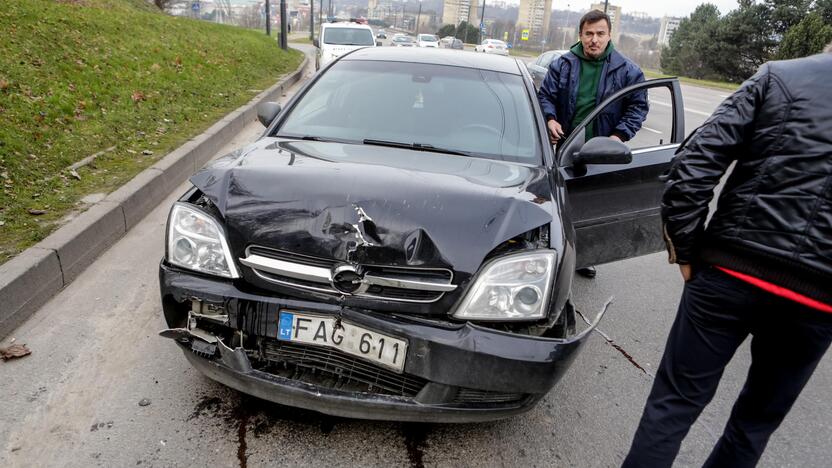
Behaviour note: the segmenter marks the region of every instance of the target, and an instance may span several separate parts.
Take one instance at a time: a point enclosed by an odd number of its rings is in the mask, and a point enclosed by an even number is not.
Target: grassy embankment
[[[697,79],[680,76],[679,78],[680,82],[693,85],[731,91],[735,91],[741,84],[735,83]],[[672,76],[653,70],[644,69],[645,78],[649,80],[651,79],[664,78]]]
[[[4,0],[0,15],[0,187],[0,264],[55,230],[70,213],[84,209],[83,196],[110,192],[169,152],[298,67],[303,55],[295,51],[282,52],[274,40],[259,32],[164,15],[143,0]],[[74,163],[113,146],[90,164],[72,172],[68,168]]]

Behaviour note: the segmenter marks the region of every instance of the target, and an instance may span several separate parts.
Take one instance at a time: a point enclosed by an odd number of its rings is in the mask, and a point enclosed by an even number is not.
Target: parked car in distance
[[[622,90],[600,103],[554,150],[528,74],[519,59],[424,48],[402,51],[369,47],[347,53],[308,81],[282,109],[276,102],[260,105],[257,118],[268,128],[258,140],[211,163],[189,179],[192,185],[174,204],[168,218],[164,256],[159,267],[161,306],[168,328],[159,333],[181,349],[191,365],[215,381],[263,399],[343,417],[428,422],[474,422],[509,417],[532,409],[559,381],[609,306],[609,301],[587,320],[575,310],[572,285],[575,269],[664,250],[660,220],[661,180],[685,134],[681,90],[678,79],[649,80]],[[672,129],[663,143],[634,149],[607,137],[585,138],[585,129],[622,100],[656,87],[669,89]]]
[[[492,39],[486,39],[480,44],[475,47],[475,51],[483,53],[500,55],[507,56],[509,55],[509,52],[506,43],[500,40]]]
[[[430,34],[419,34],[417,38],[417,47],[428,47],[439,48],[439,39],[436,35]]]
[[[378,39],[386,39],[387,37],[385,30],[378,30],[376,37]]]
[[[416,42],[413,37],[402,34],[397,34],[392,40],[391,45],[395,47],[416,47]]]
[[[326,66],[328,63],[346,53],[364,47],[374,47],[382,44],[375,41],[372,29],[370,26],[353,22],[340,22],[338,23],[325,23],[321,26],[320,39],[315,39],[315,45],[318,49],[316,57],[316,69]]]
[[[527,62],[526,66],[533,79],[536,88],[539,88],[548,71],[548,68],[552,61],[564,54],[568,52],[568,50],[550,50],[541,54],[531,62]]]
[[[452,36],[447,36],[439,40],[441,49],[442,48],[455,49],[460,50],[464,49],[463,41]]]

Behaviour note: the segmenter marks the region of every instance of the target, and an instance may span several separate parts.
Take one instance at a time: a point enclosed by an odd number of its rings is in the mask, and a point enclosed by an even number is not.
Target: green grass
[[[679,76],[681,77],[678,77],[681,82],[693,85],[706,87],[730,91],[735,91],[741,84],[735,83],[697,79]],[[644,69],[643,71],[645,75],[646,79],[653,79],[670,77],[673,75],[667,75],[657,71]]]
[[[542,53],[538,50],[530,50],[520,49],[515,47],[515,48],[510,49],[510,55],[513,56],[532,58],[539,56]]]
[[[0,166],[0,263],[38,241],[58,227],[67,214],[85,208],[79,201],[86,194],[111,192],[170,151],[196,135],[298,66],[303,56],[296,51],[282,52],[274,40],[259,32],[164,15],[143,0],[3,0],[0,17]],[[80,181],[66,170],[68,166],[92,154],[115,145],[116,149],[96,159],[93,164],[78,170]],[[31,214],[34,209],[47,212],[38,216]]]

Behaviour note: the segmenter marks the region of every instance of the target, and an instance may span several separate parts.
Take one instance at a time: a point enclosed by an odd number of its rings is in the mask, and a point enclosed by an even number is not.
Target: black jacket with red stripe
[[[662,217],[671,262],[717,264],[776,284],[828,304],[832,304],[832,53],[824,53],[800,59],[767,63],[718,107],[714,114],[683,143],[670,170],[662,203]],[[736,163],[719,197],[717,209],[706,228],[708,204],[720,179],[734,162]]]

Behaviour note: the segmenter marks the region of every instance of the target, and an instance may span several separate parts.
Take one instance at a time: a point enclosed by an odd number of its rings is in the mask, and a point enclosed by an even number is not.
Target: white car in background
[[[492,39],[486,39],[480,44],[475,47],[475,52],[477,52],[507,56],[509,55],[509,51],[506,43],[500,40]]]
[[[419,34],[417,38],[417,47],[428,47],[439,48],[439,39],[436,35],[430,34]]]
[[[316,69],[326,66],[330,62],[339,57],[353,50],[365,47],[374,47],[382,44],[375,41],[375,36],[371,27],[367,25],[351,22],[343,22],[341,23],[325,23],[321,26],[320,39],[315,39],[315,46],[319,48],[316,58]]]

